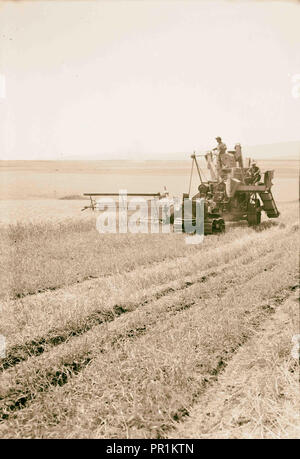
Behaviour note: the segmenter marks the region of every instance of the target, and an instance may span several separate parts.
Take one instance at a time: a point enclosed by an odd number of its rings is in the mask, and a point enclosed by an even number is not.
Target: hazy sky
[[[293,77],[300,75],[300,3],[280,2],[228,1],[134,1],[37,2],[0,2],[0,158],[23,159],[53,159],[79,155],[131,158],[148,157],[159,158],[159,153],[167,153],[186,152],[215,145],[215,136],[221,135],[229,146],[238,141],[244,144],[256,144],[295,140],[300,140],[300,99],[293,89]]]

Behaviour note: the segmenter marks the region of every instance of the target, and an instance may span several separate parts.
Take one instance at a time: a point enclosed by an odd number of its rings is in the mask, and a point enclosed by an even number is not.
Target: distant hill
[[[99,155],[79,155],[61,156],[58,158],[52,158],[40,159],[39,157],[31,158],[31,160],[52,161],[89,161],[106,160],[110,161],[114,160],[131,161],[147,161],[152,160],[156,161],[161,160],[172,160],[176,161],[185,160],[189,160],[190,155],[192,152],[190,149],[185,152],[155,153],[148,153],[134,154],[129,152],[127,153],[99,153]],[[293,141],[269,144],[257,145],[242,145],[242,149],[244,157],[250,157],[259,160],[300,160],[300,140],[298,141]],[[208,150],[212,146],[208,146],[201,150],[195,146],[196,153],[197,152]],[[235,146],[228,143],[227,144],[228,149],[231,149]],[[9,160],[9,158],[0,158],[0,160]]]
[[[287,142],[270,144],[260,145],[247,146],[243,147],[244,156],[248,156],[252,157],[256,159],[269,159],[286,160],[290,159],[297,160],[300,158],[300,141],[296,141],[292,142]]]

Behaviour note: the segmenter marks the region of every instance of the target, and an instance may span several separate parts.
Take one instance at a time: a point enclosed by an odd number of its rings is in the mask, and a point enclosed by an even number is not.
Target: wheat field
[[[0,333],[6,338],[6,354],[0,361],[0,438],[299,438],[298,362],[291,354],[293,336],[298,333],[298,270],[299,230],[297,201],[288,202],[282,194],[279,220],[264,219],[258,228],[249,228],[243,223],[228,226],[225,234],[205,236],[203,244],[188,246],[182,234],[98,234],[95,225],[95,214],[79,211],[84,201],[55,199],[7,200],[1,201],[1,246]],[[294,188],[289,196],[297,195]]]

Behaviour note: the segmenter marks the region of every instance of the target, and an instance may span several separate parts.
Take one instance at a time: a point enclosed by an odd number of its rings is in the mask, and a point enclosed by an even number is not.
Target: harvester
[[[248,158],[245,165],[243,158],[240,144],[236,144],[234,149],[225,153],[221,156],[213,151],[209,151],[204,154],[192,154],[192,163],[189,192],[185,197],[190,196],[191,184],[194,165],[196,166],[200,183],[198,187],[198,193],[191,198],[194,201],[202,197],[205,199],[205,234],[223,231],[225,227],[225,221],[247,221],[249,226],[259,225],[261,221],[261,214],[263,210],[269,218],[276,218],[280,215],[271,191],[274,171],[270,170],[265,171],[262,178],[260,171],[255,162]],[[198,162],[198,157],[204,158],[210,179],[204,180]]]
[[[271,191],[274,170],[267,170],[262,177],[259,170],[249,158],[244,162],[240,144],[236,144],[234,149],[221,155],[213,150],[202,154],[193,153],[191,157],[192,161],[188,193],[181,194],[182,204],[187,200],[192,201],[188,215],[184,213],[185,205],[181,206],[182,212],[180,216],[171,209],[170,220],[175,230],[185,230],[185,222],[196,224],[196,206],[200,199],[204,199],[204,234],[209,234],[225,232],[225,221],[247,221],[249,226],[259,225],[261,221],[261,214],[263,210],[269,218],[277,218],[279,213]],[[168,194],[166,190],[162,193],[128,193],[128,196],[147,196],[157,200],[168,198]],[[85,193],[84,195],[90,197],[91,204],[83,209],[89,208],[96,209],[95,196],[118,196],[118,193]],[[191,189],[194,167],[196,166],[199,182],[198,191],[195,195],[191,195]],[[204,159],[209,178],[204,179],[204,174],[199,164],[199,158]]]

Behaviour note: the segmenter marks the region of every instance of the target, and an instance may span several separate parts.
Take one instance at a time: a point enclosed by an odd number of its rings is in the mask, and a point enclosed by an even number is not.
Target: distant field
[[[54,222],[63,221],[70,218],[89,220],[97,217],[90,211],[81,212],[82,208],[87,205],[87,201],[74,200],[36,199],[22,200],[0,200],[0,224],[14,223],[19,222],[27,223],[32,222],[39,222],[50,221]]]
[[[0,437],[41,438],[128,438],[138,437],[155,438],[168,437],[198,404],[208,388],[212,387],[235,355],[298,286],[298,223],[297,204],[287,204],[278,222],[265,221],[257,231],[243,225],[230,227],[224,235],[206,237],[202,245],[186,246],[183,235],[173,233],[164,235],[98,235],[92,222],[76,220],[16,225],[1,229],[1,320],[0,333],[7,338],[7,357],[0,362]],[[280,436],[289,438],[295,435],[297,403],[290,405],[291,394],[297,394],[297,363],[290,355],[291,344],[286,340],[284,347],[272,348],[277,363],[284,361],[286,372],[280,383],[280,394],[265,392],[265,403],[272,403],[272,412],[262,420],[253,437],[266,438]],[[296,334],[296,302],[285,320],[292,332]],[[278,385],[278,374],[269,375],[269,384]],[[250,368],[260,369],[261,362],[254,358]],[[240,406],[239,415],[242,420],[250,414]]]
[[[23,221],[61,220],[69,217],[84,219],[91,218],[90,211],[81,212],[82,207],[88,203],[77,199],[86,192],[117,192],[121,189],[125,189],[129,192],[160,192],[166,186],[171,195],[188,191],[191,161],[146,161],[142,162],[124,161],[30,161],[0,161],[0,223]],[[275,198],[279,203],[293,201],[299,198],[298,161],[259,161],[262,170],[275,169],[275,175],[273,191]],[[193,192],[197,187],[197,179],[194,175]],[[76,200],[68,199],[64,200],[60,199],[74,196]]]
[[[121,189],[126,189],[130,192],[155,192],[162,191],[165,185],[171,194],[188,192],[191,161],[145,161],[141,162],[119,161],[0,161],[0,199],[32,199],[59,198],[69,195],[80,195],[86,192],[117,192]],[[298,198],[298,161],[274,161],[258,161],[262,170],[275,169],[274,191],[278,198],[284,200],[292,200]],[[195,173],[194,178],[194,191],[198,187]],[[203,166],[203,173],[208,173]],[[288,187],[290,193],[286,193]]]

